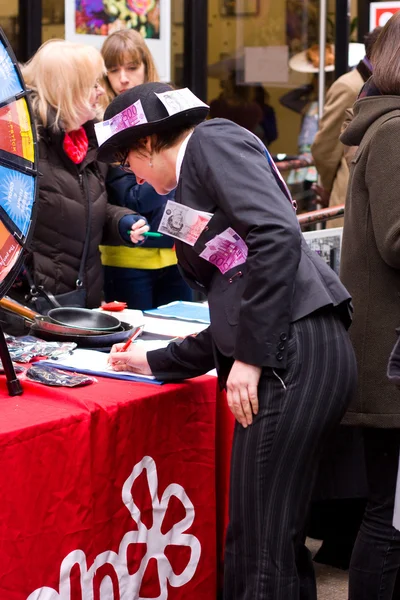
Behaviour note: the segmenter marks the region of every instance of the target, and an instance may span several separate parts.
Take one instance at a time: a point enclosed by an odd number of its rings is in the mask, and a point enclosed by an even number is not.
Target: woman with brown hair
[[[153,82],[159,80],[158,72],[151,54],[141,34],[133,30],[125,30],[115,32],[108,36],[103,45],[101,51],[106,67],[106,74],[104,77],[104,87],[106,91],[106,95],[102,102],[105,109],[116,96],[130,88],[145,82]]]
[[[395,589],[396,577],[400,571],[400,533],[392,526],[400,444],[400,400],[397,389],[388,382],[386,374],[389,355],[396,339],[396,329],[400,322],[400,171],[399,166],[400,144],[400,13],[396,13],[386,24],[374,45],[371,58],[373,72],[354,106],[354,118],[340,138],[345,145],[359,147],[352,161],[346,204],[341,261],[341,278],[353,297],[354,307],[354,320],[351,333],[358,363],[359,379],[358,391],[344,420],[348,424],[362,427],[369,492],[367,506],[350,563],[350,600],[394,600],[400,598],[400,588]]]
[[[101,246],[105,283],[105,296],[107,301],[119,300],[126,301],[130,308],[145,310],[176,300],[190,300],[192,296],[190,289],[183,280],[178,270],[177,261],[172,238],[165,236],[158,238],[148,237],[140,248],[130,248],[119,246]],[[143,83],[159,81],[157,70],[150,52],[142,36],[134,30],[121,30],[110,35],[105,41],[101,51],[107,70],[104,79],[104,86],[107,92],[108,103],[125,91]],[[151,229],[156,232],[167,200],[174,198],[174,190],[166,196],[159,195],[148,183],[142,186],[138,185],[134,174],[124,172],[110,165],[107,178],[107,191],[111,203],[138,211],[146,217]]]

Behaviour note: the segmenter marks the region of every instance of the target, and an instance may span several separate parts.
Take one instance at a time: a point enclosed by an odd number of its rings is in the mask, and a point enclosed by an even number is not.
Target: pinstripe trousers
[[[289,337],[287,369],[263,368],[258,390],[259,412],[247,429],[236,423],[231,462],[230,517],[226,540],[224,584],[224,600],[315,600],[317,596],[311,557],[304,544],[307,512],[324,441],[343,417],[355,387],[357,374],[354,354],[348,335],[340,319],[329,309],[324,309],[293,323]]]

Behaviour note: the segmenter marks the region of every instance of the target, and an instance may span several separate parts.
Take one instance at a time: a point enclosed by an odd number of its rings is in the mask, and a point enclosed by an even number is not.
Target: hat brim
[[[295,55],[289,59],[289,67],[293,70],[297,72],[308,73],[318,73],[320,69],[318,67],[314,67],[312,63],[308,59],[306,55],[307,51],[305,50]],[[325,72],[330,72],[334,71],[335,67],[334,65],[325,66]]]
[[[191,108],[159,120],[146,123],[131,127],[116,133],[99,147],[97,153],[97,158],[100,162],[111,163],[116,162],[116,155],[128,149],[137,140],[147,136],[173,130],[174,128],[191,127],[196,125],[203,121],[207,116],[209,112],[209,107],[199,107]]]
[[[313,66],[306,56],[308,50],[305,50],[291,57],[289,61],[289,67],[294,71],[306,73],[319,73],[319,68]],[[365,57],[365,45],[361,43],[352,42],[349,44],[348,57],[348,64],[350,68],[354,67]],[[333,65],[325,66],[325,72],[332,72],[336,69],[334,63]]]

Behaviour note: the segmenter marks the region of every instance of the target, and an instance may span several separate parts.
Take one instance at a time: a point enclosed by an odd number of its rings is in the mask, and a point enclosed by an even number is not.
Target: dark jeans
[[[367,506],[354,549],[350,565],[349,582],[349,600],[400,600],[400,580],[396,581],[400,565],[400,533],[392,525],[397,474],[399,461],[400,435],[400,430],[396,429],[389,430],[383,429],[366,428],[363,432],[365,451],[365,455],[369,492]]]
[[[160,269],[140,269],[113,267],[104,266],[104,291],[106,301],[125,301],[131,309],[147,310],[177,300],[192,301],[192,291],[180,275],[177,265],[174,265]]]

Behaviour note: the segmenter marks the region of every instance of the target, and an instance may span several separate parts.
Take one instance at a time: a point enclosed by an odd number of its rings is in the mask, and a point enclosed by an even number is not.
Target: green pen
[[[163,234],[157,232],[153,232],[147,231],[149,232],[144,232],[142,235],[145,237],[149,237],[156,238],[163,237]],[[130,231],[126,232],[130,235],[132,232]]]

